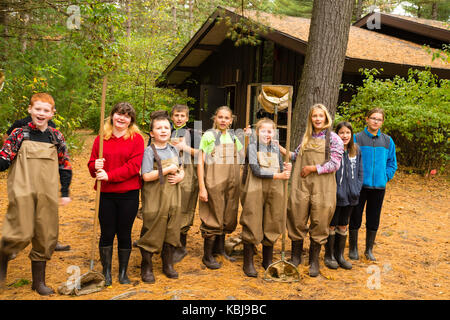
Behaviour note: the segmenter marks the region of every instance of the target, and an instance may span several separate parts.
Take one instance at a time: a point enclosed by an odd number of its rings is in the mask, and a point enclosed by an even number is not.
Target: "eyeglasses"
[[[383,119],[377,118],[369,117],[370,120],[374,122],[383,122]]]

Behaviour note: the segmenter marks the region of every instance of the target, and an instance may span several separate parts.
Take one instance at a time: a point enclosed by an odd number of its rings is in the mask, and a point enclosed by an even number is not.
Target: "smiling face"
[[[338,136],[340,137],[344,144],[344,146],[348,146],[349,143],[352,137],[352,133],[350,129],[345,126],[343,126],[338,132]]]
[[[327,119],[326,115],[324,111],[318,108],[317,108],[313,110],[311,114],[311,122],[313,126],[313,128],[315,132],[319,132],[324,128],[327,123]]]
[[[189,119],[189,118],[185,111],[176,111],[172,113],[171,119],[175,127],[178,128],[182,127]]]
[[[53,106],[50,103],[37,100],[30,106],[29,105],[28,111],[31,116],[33,122],[39,130],[43,131],[47,129],[48,123],[49,120],[53,117],[55,110]]]
[[[129,126],[131,122],[131,118],[128,114],[114,113],[112,117],[113,127],[114,129],[118,131],[122,131],[128,129]]]
[[[154,120],[153,124],[152,125],[153,127],[151,132],[150,133],[151,137],[158,143],[164,143],[169,141],[171,136],[171,129],[170,125],[169,120],[165,119],[160,119],[162,120]]]
[[[368,127],[368,131],[372,133],[372,134],[376,134],[378,131],[382,126],[384,121],[384,117],[383,114],[379,113],[373,113],[368,117],[366,117],[366,122]]]
[[[228,110],[224,109],[220,110],[219,110],[214,119],[217,129],[223,131],[227,130],[232,123],[232,115]]]
[[[258,134],[260,141],[261,142],[268,145],[275,135],[275,130],[273,124],[269,123],[262,123],[258,131]]]

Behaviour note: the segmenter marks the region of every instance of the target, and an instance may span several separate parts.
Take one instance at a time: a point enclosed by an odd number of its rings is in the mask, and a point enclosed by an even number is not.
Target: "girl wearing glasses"
[[[353,260],[359,260],[357,244],[358,236],[358,231],[361,225],[364,208],[366,205],[366,240],[365,257],[369,260],[376,261],[372,251],[379,224],[381,211],[385,193],[386,183],[393,178],[397,167],[395,145],[391,137],[381,132],[381,128],[385,119],[385,114],[383,109],[379,108],[374,108],[367,113],[366,118],[367,127],[361,132],[355,135],[355,141],[359,146],[361,151],[364,175],[363,182],[363,186],[361,191],[358,205],[350,217],[349,230],[349,258]]]

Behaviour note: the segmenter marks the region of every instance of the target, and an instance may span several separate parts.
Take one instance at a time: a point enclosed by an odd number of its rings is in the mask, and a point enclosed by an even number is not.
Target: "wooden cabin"
[[[201,120],[205,129],[211,127],[211,116],[218,106],[229,105],[237,116],[236,128],[244,128],[246,121],[246,108],[248,101],[251,108],[250,123],[254,122],[258,108],[257,102],[258,86],[262,84],[275,84],[290,85],[294,87],[293,104],[294,104],[305,58],[309,31],[310,19],[277,15],[247,10],[243,15],[228,9],[218,8],[209,18],[164,71],[157,85],[161,87],[172,87],[187,91],[188,95],[196,99],[192,116],[197,120]],[[423,69],[428,67],[441,78],[450,79],[450,66],[439,59],[432,61],[431,55],[425,51],[420,44],[379,32],[365,29],[362,22],[357,26],[351,26],[342,79],[342,84],[362,85],[361,68],[383,68],[382,77],[406,76],[409,68]],[[233,22],[242,19],[249,19],[270,28],[269,32],[260,32],[261,43],[257,46],[247,45],[236,46],[227,36],[228,28],[224,22],[224,17],[229,17]],[[340,90],[339,102],[350,100],[353,92]]]

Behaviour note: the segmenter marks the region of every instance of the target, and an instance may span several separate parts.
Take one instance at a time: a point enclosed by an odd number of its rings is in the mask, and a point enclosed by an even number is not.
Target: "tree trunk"
[[[431,17],[433,20],[437,20],[438,16],[438,4],[437,2],[433,2],[432,4]]]
[[[357,0],[355,16],[355,20],[359,20],[361,18],[362,14],[362,12],[363,0]]]
[[[338,100],[340,86],[344,65],[353,6],[355,0],[343,0],[339,1],[325,0],[314,0],[307,51],[301,79],[298,90],[297,97],[293,113],[293,123],[291,135],[292,146],[295,147],[299,144],[305,130],[307,117],[310,107],[316,103],[321,103],[326,106],[334,118]]]

